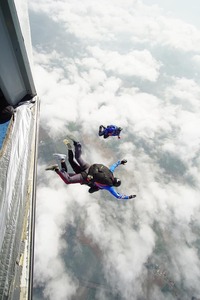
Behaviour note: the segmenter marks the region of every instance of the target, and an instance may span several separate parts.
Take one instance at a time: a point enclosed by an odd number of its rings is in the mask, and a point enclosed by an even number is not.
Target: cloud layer
[[[200,94],[199,81],[200,31],[192,25],[171,17],[163,12],[158,6],[148,6],[140,1],[102,1],[98,3],[93,1],[42,1],[29,0],[30,17],[34,52],[34,69],[36,86],[41,100],[41,133],[38,175],[36,238],[35,261],[35,299],[40,288],[44,299],[86,299],[86,294],[92,293],[92,299],[159,299],[189,299],[200,296],[199,282],[200,278],[199,217],[199,176],[200,164],[199,153],[200,135],[199,131],[200,119],[199,98]],[[52,157],[53,152],[67,152],[61,140],[69,133],[76,135],[83,143],[84,156],[89,163],[99,162],[110,165],[119,159],[127,158],[128,162],[126,166],[119,166],[115,173],[123,180],[119,191],[126,194],[137,194],[137,198],[127,202],[117,201],[104,191],[89,195],[85,186],[67,186],[53,173],[44,173],[45,165],[53,162]],[[98,137],[98,126],[102,124],[107,125],[112,123],[117,124],[123,128],[121,140],[113,139],[103,140]]]

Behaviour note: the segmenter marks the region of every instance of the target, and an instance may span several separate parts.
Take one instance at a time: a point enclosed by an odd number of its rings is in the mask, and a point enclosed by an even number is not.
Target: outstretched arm
[[[131,195],[129,196],[121,194],[116,191],[113,186],[111,187],[107,187],[109,186],[105,187],[104,188],[104,189],[109,191],[115,198],[120,199],[127,200],[133,198],[137,197],[135,196],[137,195]]]
[[[117,166],[118,167],[121,163],[120,159],[119,161],[118,161],[115,163],[109,168],[112,173],[113,173]]]
[[[114,172],[115,168],[119,166],[121,164],[125,165],[124,164],[128,161],[124,159],[122,160],[120,162],[120,160],[115,163],[109,168],[112,173]]]

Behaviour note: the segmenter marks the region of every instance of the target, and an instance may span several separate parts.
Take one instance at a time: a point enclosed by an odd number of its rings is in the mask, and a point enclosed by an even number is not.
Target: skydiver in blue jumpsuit
[[[100,125],[99,128],[99,136],[103,136],[104,138],[105,139],[109,137],[110,136],[118,136],[118,139],[120,139],[120,134],[122,130],[122,128],[114,125],[109,125],[106,127],[102,125]]]

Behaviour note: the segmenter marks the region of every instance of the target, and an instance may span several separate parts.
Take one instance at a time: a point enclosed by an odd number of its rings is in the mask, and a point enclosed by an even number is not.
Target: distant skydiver
[[[68,159],[75,173],[68,173],[67,167],[65,161],[66,155],[60,154],[54,154],[61,162],[61,171],[57,164],[47,167],[46,170],[51,170],[56,172],[66,184],[73,184],[77,183],[84,184],[90,186],[89,193],[97,192],[100,189],[104,189],[108,191],[115,197],[119,199],[128,199],[135,198],[137,195],[133,195],[127,196],[119,193],[113,188],[120,186],[121,182],[119,179],[113,176],[113,173],[116,167],[122,164],[124,165],[127,161],[125,160],[119,161],[114,164],[109,168],[101,164],[96,164],[90,165],[83,160],[82,155],[82,149],[81,144],[77,141],[73,140],[75,148],[75,157],[77,164],[73,159],[73,152],[71,153],[72,149],[70,149],[70,144],[68,140],[64,140],[64,142],[68,147],[68,156],[70,153],[70,158],[69,156]]]
[[[120,139],[120,134],[123,129],[120,127],[118,127],[114,125],[109,125],[106,127],[102,125],[100,125],[99,128],[99,136],[103,136],[104,138],[105,139],[109,137],[110,136],[118,136],[118,139]]]

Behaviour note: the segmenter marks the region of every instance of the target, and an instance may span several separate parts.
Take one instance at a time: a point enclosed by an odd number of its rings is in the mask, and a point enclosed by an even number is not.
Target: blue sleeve
[[[113,186],[112,187],[108,186],[106,186],[101,189],[103,189],[108,190],[114,197],[118,199],[122,199],[126,200],[129,199],[129,196],[123,195],[119,193],[115,190]]]
[[[112,173],[114,172],[115,168],[119,166],[121,163],[120,159],[119,161],[115,163],[109,168]]]

